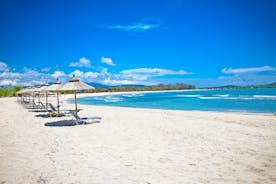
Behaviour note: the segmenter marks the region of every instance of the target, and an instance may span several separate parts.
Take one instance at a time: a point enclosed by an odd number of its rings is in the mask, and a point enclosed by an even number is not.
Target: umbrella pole
[[[57,103],[58,113],[59,115],[60,111],[59,106],[60,108],[59,101],[59,92],[57,92]]]
[[[46,90],[46,110],[48,113],[48,92]]]
[[[74,92],[75,106],[75,111],[76,115],[78,111],[77,108],[77,104],[76,93],[76,89]]]
[[[40,93],[38,93],[38,104],[40,109],[41,109],[40,106]]]
[[[35,96],[34,92],[33,91],[33,107],[34,109],[35,99],[34,100]]]

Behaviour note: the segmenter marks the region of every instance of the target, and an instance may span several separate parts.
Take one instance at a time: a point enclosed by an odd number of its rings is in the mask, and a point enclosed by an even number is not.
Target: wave
[[[222,97],[229,97],[229,94],[217,94],[219,95],[215,95],[213,96]]]
[[[95,96],[90,98],[93,100],[103,100],[104,98],[104,96]]]
[[[118,102],[124,100],[122,98],[113,96],[105,96],[103,100],[106,102]]]
[[[263,99],[276,100],[276,96],[274,95],[253,95],[253,97],[259,99]]]
[[[201,97],[201,95],[175,95],[178,97],[192,97],[190,98],[197,97]]]
[[[223,99],[220,97],[216,97],[212,96],[212,97],[201,96],[197,98],[202,99]]]
[[[134,93],[130,94],[124,94],[121,96],[128,97],[135,97],[144,96],[144,94]]]
[[[195,98],[203,100],[258,100],[256,101],[262,100],[266,101],[268,100],[272,100],[272,101],[276,100],[276,95],[239,95],[223,94],[224,93],[220,94],[205,95],[195,94],[184,94],[172,95],[176,97],[187,98]],[[120,102],[128,99],[129,98],[137,98],[137,100],[140,100],[140,98],[138,97],[145,96],[145,94],[135,93],[129,93],[131,94],[112,95],[100,96],[96,96],[91,99],[93,100],[102,101],[110,103],[111,102],[115,103],[116,102]]]
[[[254,98],[246,96],[240,96],[236,97],[231,97],[225,98],[223,99],[236,100],[253,100]]]
[[[250,96],[246,95],[234,96],[221,96],[216,95],[212,96],[201,96],[197,98],[202,99],[214,99],[231,100],[276,100],[276,96],[262,95],[256,95]]]
[[[202,96],[197,98],[202,99],[214,99],[229,100],[251,100],[255,98],[245,97],[240,97],[242,96],[234,97],[229,97],[228,95],[228,97],[213,95],[215,96]]]

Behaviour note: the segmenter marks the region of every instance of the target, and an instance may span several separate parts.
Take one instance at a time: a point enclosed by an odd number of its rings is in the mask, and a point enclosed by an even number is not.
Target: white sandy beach
[[[32,109],[27,109],[18,103],[15,98],[1,98],[0,106],[0,184],[30,184],[34,183],[67,184],[170,184],[197,183],[252,183],[269,184],[276,183],[276,116],[272,115],[227,113],[211,112],[158,110],[79,105],[81,116],[102,116],[102,122],[93,124],[72,126],[45,126],[45,123],[49,123],[69,119],[73,117],[44,118],[39,116],[44,112],[32,112]],[[74,109],[73,105],[63,104],[62,109]]]

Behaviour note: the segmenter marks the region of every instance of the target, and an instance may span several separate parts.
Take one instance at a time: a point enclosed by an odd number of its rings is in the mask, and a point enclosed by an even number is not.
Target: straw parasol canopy
[[[95,89],[95,88],[83,82],[82,82],[73,75],[73,77],[65,84],[60,88],[59,87],[59,91],[74,91],[75,108],[75,113],[77,114],[78,111],[77,106],[77,102],[76,93],[77,91],[86,90]]]
[[[27,89],[28,88],[23,88],[15,93],[18,95],[16,96],[21,95],[21,101],[22,103],[23,99],[25,92]]]
[[[48,91],[56,91],[57,95],[57,102],[58,114],[60,111],[59,98],[59,94],[58,90],[63,86],[59,80],[58,77],[55,82],[56,83],[54,83],[47,88]]]
[[[24,94],[26,89],[27,88],[24,88],[16,92],[16,94]]]
[[[29,94],[33,92],[34,91],[34,87],[31,86],[27,87],[24,91],[24,93],[29,93]]]
[[[48,111],[48,89],[47,89],[49,85],[48,82],[45,82],[44,86],[40,87],[38,91],[40,93],[41,92],[47,94],[45,95],[46,97],[46,111]]]
[[[48,82],[45,82],[44,85],[41,86],[38,91],[41,92],[45,92],[49,90],[47,89],[49,85]]]
[[[24,91],[24,94],[28,94],[29,101],[30,103],[30,99],[31,93],[33,93],[35,88],[31,86],[27,87]]]

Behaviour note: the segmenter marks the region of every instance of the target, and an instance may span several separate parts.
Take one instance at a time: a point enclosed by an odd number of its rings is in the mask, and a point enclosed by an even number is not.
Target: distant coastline
[[[187,84],[177,83],[179,84],[162,84],[149,86],[141,85],[130,85],[110,86],[106,86],[94,83],[90,83],[90,85],[95,86],[95,89],[91,90],[83,91],[86,93],[93,93],[114,92],[128,92],[143,91],[147,92],[152,91],[170,91],[189,90],[193,90],[197,89],[202,90],[211,90],[222,89],[220,90],[227,89],[246,89],[267,88],[276,88],[276,82],[273,83],[264,85],[252,85],[244,86],[230,85],[214,87],[207,87],[197,88],[193,85]],[[16,92],[22,89],[24,87],[20,86],[10,86],[8,87],[0,87],[0,97],[9,97],[16,96]],[[64,93],[69,94],[73,93],[72,91],[69,91],[65,92],[61,92]]]
[[[249,89],[264,88],[276,88],[276,82],[273,83],[264,85],[250,85],[244,86],[230,85],[215,87],[211,87],[199,88],[202,89]]]

